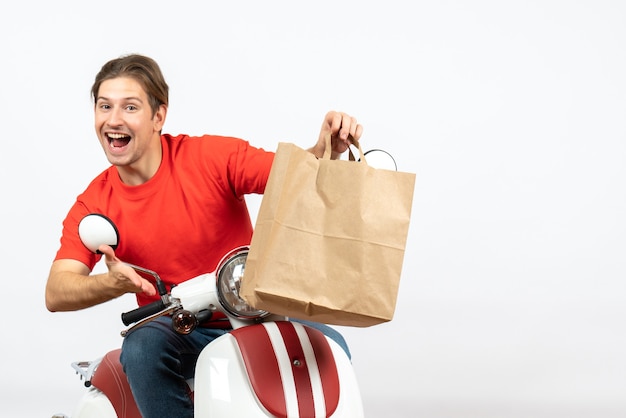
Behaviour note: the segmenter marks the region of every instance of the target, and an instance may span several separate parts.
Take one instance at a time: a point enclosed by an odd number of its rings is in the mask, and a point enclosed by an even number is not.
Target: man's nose
[[[116,108],[111,109],[111,110],[108,114],[107,124],[111,126],[118,126],[122,124],[123,120],[123,118],[122,109],[116,107]]]

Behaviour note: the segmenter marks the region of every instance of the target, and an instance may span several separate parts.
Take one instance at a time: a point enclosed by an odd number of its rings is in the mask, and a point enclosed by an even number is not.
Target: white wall
[[[341,328],[350,342],[368,417],[614,417],[626,415],[625,261],[625,229],[626,3],[615,1],[401,1],[233,2],[140,0],[136,1],[39,1],[3,2],[0,8],[0,98],[1,258],[4,274],[4,353],[1,360],[0,396],[3,416],[40,417],[70,411],[84,390],[70,367],[71,361],[95,358],[121,343],[119,313],[134,306],[130,296],[77,313],[47,313],[42,300],[48,269],[57,248],[62,219],[77,194],[107,165],[93,131],[89,90],[95,74],[106,60],[131,51],[150,55],[160,63],[172,90],[166,130],[172,133],[235,135],[272,150],[279,140],[312,145],[325,112],[333,108],[353,113],[364,125],[363,147],[383,147],[395,155],[401,170],[417,173],[413,214],[396,314],[391,323],[364,329]]]

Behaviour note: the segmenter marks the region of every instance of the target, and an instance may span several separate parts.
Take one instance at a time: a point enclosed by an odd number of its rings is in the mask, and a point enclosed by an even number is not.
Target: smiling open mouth
[[[130,135],[114,133],[108,133],[107,136],[110,146],[113,147],[117,148],[119,147],[123,147],[127,145],[131,139]]]

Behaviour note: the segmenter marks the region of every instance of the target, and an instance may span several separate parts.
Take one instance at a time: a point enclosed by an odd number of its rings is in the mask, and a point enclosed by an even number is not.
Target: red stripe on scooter
[[[300,341],[292,323],[290,322],[282,321],[276,323],[282,336],[291,362],[300,416],[303,417],[315,410],[314,405],[313,393],[310,379],[309,370]]]
[[[312,345],[318,367],[323,389],[326,408],[326,416],[332,416],[338,406],[340,394],[340,385],[337,367],[331,348],[324,334],[319,330],[305,326],[306,332]]]
[[[293,377],[293,385],[283,383],[276,354],[277,347],[273,347],[268,329],[261,324],[239,328],[231,332],[239,345],[250,381],[260,403],[275,417],[284,418],[288,416],[287,398],[296,398],[298,405],[298,416],[309,418],[315,409],[315,402],[324,402],[326,417],[330,416],[337,410],[340,394],[340,386],[337,368],[331,348],[324,334],[317,329],[288,322],[279,321],[274,323],[280,334],[280,339],[288,355],[288,361]],[[315,365],[308,366],[303,348],[295,326],[304,328],[313,352]],[[323,400],[315,397],[312,385],[311,367],[317,368],[323,391]],[[271,331],[273,338],[279,335]],[[286,394],[285,387],[292,388]],[[291,381],[292,376],[285,376]],[[295,388],[296,394],[290,393]]]
[[[287,417],[287,410],[282,380],[275,353],[265,327],[259,324],[240,328],[231,332],[236,339],[242,355],[250,381],[259,401],[274,417]]]

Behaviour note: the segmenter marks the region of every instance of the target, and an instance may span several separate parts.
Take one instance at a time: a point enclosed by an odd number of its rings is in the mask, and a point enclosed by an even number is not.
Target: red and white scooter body
[[[205,347],[198,358],[194,379],[189,381],[190,393],[194,401],[195,417],[219,418],[224,417],[273,417],[290,418],[363,417],[362,399],[350,359],[338,344],[316,329],[276,316],[265,318],[266,322],[254,323],[237,318],[226,312],[234,330],[219,337]],[[82,374],[86,382],[91,385],[73,412],[71,418],[122,418],[141,418],[119,361],[120,348],[110,352],[98,361],[83,364],[75,363],[74,368]],[[195,313],[203,308],[220,306],[215,274],[209,272],[174,287],[170,295]]]
[[[197,361],[195,378],[190,381],[190,394],[194,400],[196,417],[283,417],[287,418],[322,417],[363,417],[362,401],[352,366],[344,351],[336,342],[325,336],[319,331],[296,322],[276,321],[242,327],[218,338],[203,350]],[[91,385],[71,415],[72,418],[90,417],[113,418],[141,418],[119,361],[119,349],[110,352],[97,362]]]
[[[350,361],[341,347],[319,331],[296,322],[276,321],[240,328],[215,340],[204,349],[197,362],[195,381],[195,417],[301,417],[363,417],[362,403],[358,386]]]

